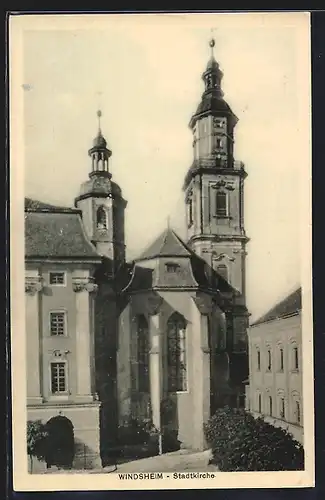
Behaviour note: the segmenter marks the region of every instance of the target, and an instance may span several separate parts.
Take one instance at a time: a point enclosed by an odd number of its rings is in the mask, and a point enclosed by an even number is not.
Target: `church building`
[[[187,234],[185,243],[170,226],[132,262],[126,262],[124,222],[127,204],[121,189],[113,180],[110,164],[111,152],[100,128],[89,152],[89,178],[81,186],[72,208],[60,207],[29,199],[25,200],[25,268],[27,359],[27,419],[55,423],[60,419],[71,423],[75,444],[75,466],[87,456],[90,466],[96,466],[108,447],[117,443],[119,426],[130,419],[149,420],[162,432],[167,429],[175,434],[182,447],[199,450],[206,447],[203,426],[215,409],[226,404],[245,407],[245,381],[248,376],[247,337],[248,315],[245,292],[246,245],[248,241],[244,226],[244,182],[247,175],[243,163],[234,160],[234,137],[237,118],[225,100],[221,85],[223,74],[213,54],[214,40],[210,40],[211,56],[203,75],[204,91],[199,104],[189,123],[193,136],[193,161],[185,175],[183,186]]]

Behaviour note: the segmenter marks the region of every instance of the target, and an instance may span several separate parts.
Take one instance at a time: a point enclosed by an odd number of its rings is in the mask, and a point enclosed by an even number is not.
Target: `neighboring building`
[[[266,420],[275,425],[283,427],[289,431],[298,441],[303,442],[303,405],[302,382],[302,336],[301,313],[301,288],[299,288],[278,304],[256,322],[251,325],[248,331],[249,343],[249,384],[246,388],[246,406],[253,414],[265,416]]]
[[[212,54],[203,77],[205,88],[199,107],[189,122],[193,135],[193,162],[185,178],[184,189],[187,212],[187,244],[169,227],[132,263],[125,262],[124,215],[126,202],[118,185],[113,182],[109,166],[110,151],[100,129],[90,151],[90,174],[75,201],[75,209],[63,208],[26,200],[26,266],[28,373],[28,416],[32,419],[68,419],[74,425],[75,435],[84,445],[80,452],[92,459],[100,454],[105,461],[105,450],[116,442],[118,425],[128,418],[151,419],[158,428],[174,430],[183,446],[196,449],[205,448],[203,425],[216,408],[225,404],[244,407],[245,391],[244,381],[248,375],[247,334],[248,314],[245,295],[246,236],[244,226],[244,164],[233,159],[234,131],[237,119],[224,99],[221,88],[222,72]],[[166,418],[165,406],[171,410]]]

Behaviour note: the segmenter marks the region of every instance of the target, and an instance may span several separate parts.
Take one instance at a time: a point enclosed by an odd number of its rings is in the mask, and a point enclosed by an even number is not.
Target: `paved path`
[[[61,474],[65,473],[74,474],[93,474],[135,472],[214,472],[218,470],[216,466],[208,464],[211,454],[210,449],[202,452],[195,452],[188,450],[179,450],[179,451],[168,453],[158,456],[126,462],[118,465],[115,472],[114,467],[107,467],[99,469],[85,470],[74,470],[66,471],[53,469],[42,472],[48,474],[48,473]]]
[[[117,466],[117,472],[183,472],[187,471],[198,472],[203,472],[216,471],[218,467],[208,464],[211,454],[209,450],[201,452],[192,452],[188,450],[181,450],[179,451],[165,454],[158,456],[137,460],[121,464]]]

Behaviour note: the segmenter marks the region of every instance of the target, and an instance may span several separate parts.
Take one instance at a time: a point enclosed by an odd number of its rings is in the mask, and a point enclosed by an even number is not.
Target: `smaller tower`
[[[80,194],[75,200],[75,206],[82,211],[82,215],[85,229],[88,237],[96,247],[99,254],[109,258],[113,261],[115,271],[125,262],[124,211],[126,207],[127,203],[123,198],[121,189],[117,184],[112,181],[112,175],[109,168],[109,160],[112,155],[112,151],[107,147],[107,143],[102,134],[100,121],[102,114],[100,110],[97,112],[98,120],[98,132],[88,153],[91,159],[91,169],[89,173],[89,179],[81,185]]]

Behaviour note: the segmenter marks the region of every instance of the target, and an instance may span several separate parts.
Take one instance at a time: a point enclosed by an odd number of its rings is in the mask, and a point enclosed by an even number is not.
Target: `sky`
[[[300,284],[301,262],[301,193],[302,175],[309,176],[308,152],[309,144],[309,96],[301,89],[308,89],[310,70],[303,55],[309,42],[309,18],[303,13],[260,14],[52,16],[31,16],[23,32],[23,41],[24,153],[25,195],[50,203],[71,206],[81,183],[87,179],[91,167],[88,152],[98,127],[96,112],[99,107],[102,111],[101,129],[113,154],[110,164],[113,180],[119,184],[128,203],[126,214],[127,258],[134,258],[166,228],[169,216],[171,225],[181,237],[186,238],[184,219],[183,179],[192,161],[192,138],[188,123],[200,100],[203,88],[201,77],[210,55],[209,42],[212,32],[216,41],[215,56],[224,72],[223,87],[225,98],[239,119],[236,129],[235,158],[245,163],[248,176],[245,182],[245,227],[249,238],[247,264],[247,304],[254,320]]]

